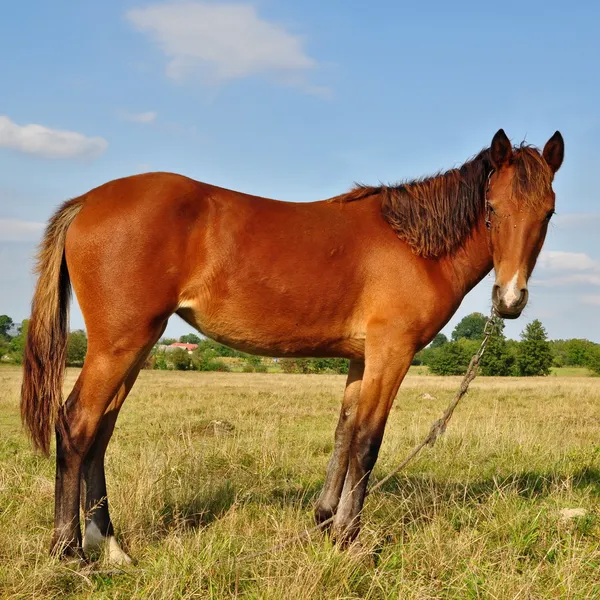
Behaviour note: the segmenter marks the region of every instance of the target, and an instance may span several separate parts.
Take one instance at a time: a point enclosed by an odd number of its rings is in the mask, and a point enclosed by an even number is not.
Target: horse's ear
[[[492,163],[495,169],[498,170],[510,161],[513,153],[512,146],[509,139],[503,129],[499,129],[493,138],[490,150]]]
[[[546,144],[543,150],[543,156],[553,173],[556,173],[562,164],[564,157],[564,140],[560,132],[556,131]]]

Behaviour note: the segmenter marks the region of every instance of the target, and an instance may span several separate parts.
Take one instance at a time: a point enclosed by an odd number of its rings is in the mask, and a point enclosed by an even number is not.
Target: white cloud
[[[0,146],[45,158],[95,158],[101,155],[108,147],[107,141],[100,137],[88,137],[80,133],[62,130],[52,129],[36,124],[31,124],[20,126],[13,122],[6,116],[0,116]]]
[[[0,219],[0,242],[9,242],[38,241],[40,240],[45,227],[44,223],[12,219]]]
[[[127,111],[120,111],[119,114],[121,118],[127,121],[143,124],[150,124],[156,121],[158,113],[154,111],[150,111],[137,113],[131,113]]]
[[[600,261],[596,260],[584,253],[580,253],[560,251],[546,251],[541,253],[538,262],[543,277],[535,284],[544,287],[552,287],[578,285],[600,286]]]
[[[310,85],[304,75],[317,66],[317,62],[304,52],[302,38],[287,31],[284,27],[261,18],[253,5],[240,3],[180,2],[167,2],[131,10],[125,15],[136,29],[149,35],[159,46],[168,58],[166,73],[169,78],[179,82],[200,75],[206,81],[214,83],[256,75],[271,75],[282,83],[302,88],[309,93],[326,94],[327,90]]]
[[[540,254],[539,261],[539,266],[544,269],[555,271],[584,271],[596,268],[599,266],[597,261],[596,261],[586,254],[582,253],[578,253],[561,251],[545,251]]]

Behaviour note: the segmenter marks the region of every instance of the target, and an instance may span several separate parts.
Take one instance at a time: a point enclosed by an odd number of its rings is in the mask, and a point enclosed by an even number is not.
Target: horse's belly
[[[315,318],[314,313],[306,317],[294,311],[270,310],[267,306],[259,312],[243,307],[228,308],[221,306],[220,310],[202,310],[198,303],[188,302],[180,307],[177,313],[185,320],[205,335],[218,342],[242,351],[265,356],[283,357],[338,356],[350,358],[364,358],[364,343],[365,335],[362,327],[350,326],[339,318]]]

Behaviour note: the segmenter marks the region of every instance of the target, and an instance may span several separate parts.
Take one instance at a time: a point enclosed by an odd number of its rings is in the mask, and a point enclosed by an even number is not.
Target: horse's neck
[[[482,218],[473,231],[460,248],[450,256],[445,258],[445,266],[449,271],[452,278],[453,286],[457,294],[464,296],[484,278],[493,268],[493,262],[490,244],[489,233]]]

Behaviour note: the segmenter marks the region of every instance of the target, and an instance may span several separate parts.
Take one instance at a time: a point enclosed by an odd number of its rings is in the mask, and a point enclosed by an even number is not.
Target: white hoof
[[[119,566],[123,566],[128,565],[132,563],[132,559],[123,551],[114,536],[110,536],[107,540],[108,559],[109,565]]]
[[[119,544],[114,536],[104,537],[94,522],[90,522],[86,528],[83,543],[83,548],[85,555],[99,551],[105,543],[107,556],[108,564],[116,566],[124,566],[132,563],[132,559],[122,550]]]

